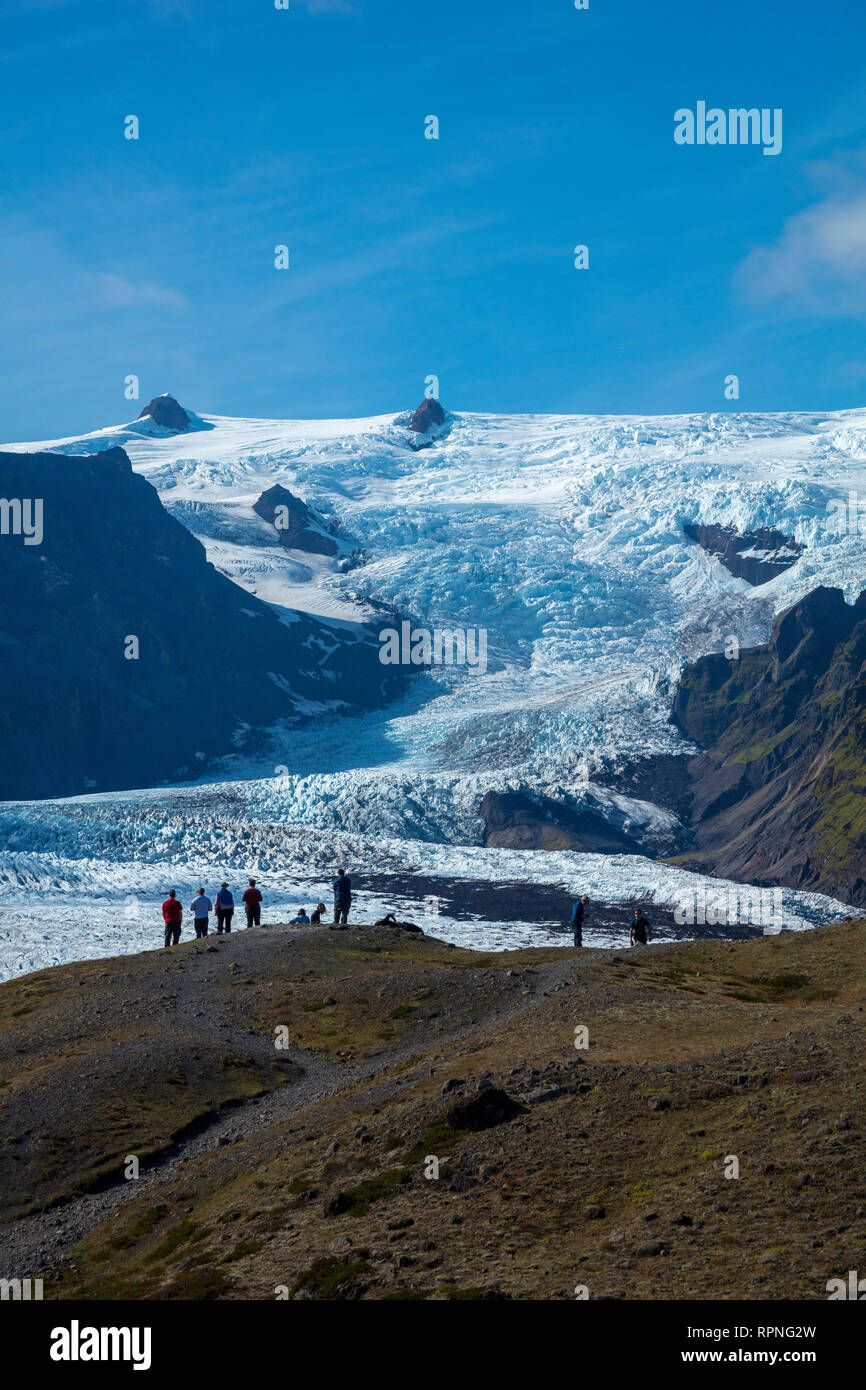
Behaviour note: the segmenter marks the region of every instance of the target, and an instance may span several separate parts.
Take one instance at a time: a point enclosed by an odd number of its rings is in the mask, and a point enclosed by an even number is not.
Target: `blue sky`
[[[860,0],[701,0],[591,0],[588,12],[565,0],[296,0],[286,12],[263,0],[4,0],[0,48],[0,438],[11,441],[76,433],[127,419],[162,390],[201,412],[282,417],[370,415],[415,406],[429,374],[438,375],[443,403],[454,410],[591,412],[828,409],[866,404],[866,9]],[[783,108],[783,148],[775,158],[752,146],[677,146],[673,113],[700,100],[721,107]],[[140,376],[141,403],[124,400],[124,378]],[[574,245],[590,246],[590,269],[574,270]],[[124,140],[124,117],[139,116],[140,140]],[[277,244],[290,247],[290,270],[273,268]],[[424,139],[425,116],[439,116],[440,140]],[[740,400],[724,399],[725,376],[739,376]]]

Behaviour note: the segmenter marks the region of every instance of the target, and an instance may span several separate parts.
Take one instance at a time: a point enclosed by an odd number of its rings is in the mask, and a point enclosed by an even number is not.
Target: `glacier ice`
[[[208,430],[167,437],[139,422],[72,439],[6,447],[77,454],[121,444],[173,514],[198,536],[215,566],[290,620],[299,608],[351,625],[397,611],[418,626],[487,629],[488,670],[440,666],[420,676],[403,700],[385,710],[346,720],[330,714],[338,693],[323,691],[319,718],[306,728],[274,728],[267,751],[254,762],[238,748],[193,785],[0,806],[0,877],[5,905],[0,935],[0,975],[63,960],[139,949],[157,943],[158,905],[168,885],[187,893],[222,878],[262,877],[270,916],[319,896],[337,862],[346,862],[361,885],[367,873],[562,885],[564,917],[569,893],[583,887],[592,897],[672,903],[683,888],[685,872],[640,856],[546,854],[485,848],[477,807],[487,789],[529,790],[557,800],[593,793],[619,824],[625,816],[651,840],[671,829],[664,811],[604,789],[604,771],[619,759],[689,749],[667,718],[671,691],[681,665],[735,637],[741,648],[767,641],[774,615],[819,584],[836,585],[852,600],[866,584],[866,558],[856,505],[866,486],[866,410],[846,412],[637,417],[452,414],[447,434],[418,451],[407,448],[405,429],[393,416],[341,421],[274,421],[202,416]],[[683,534],[684,521],[781,530],[805,547],[795,566],[757,589],[734,577]],[[262,490],[281,482],[336,525],[344,543],[335,559],[283,550],[252,507]],[[544,941],[545,926],[438,917],[436,934],[482,946]],[[785,919],[793,926],[829,920],[845,907],[819,895],[784,891]],[[431,930],[411,892],[362,899],[364,916],[395,905]]]

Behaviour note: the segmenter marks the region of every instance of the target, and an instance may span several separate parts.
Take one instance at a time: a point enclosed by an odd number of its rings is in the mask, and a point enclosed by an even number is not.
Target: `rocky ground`
[[[269,927],[122,958],[54,968],[0,986],[0,1173],[6,1218],[0,1230],[0,1277],[44,1276],[46,1298],[132,1299],[571,1299],[580,1285],[595,1299],[721,1298],[826,1299],[826,1281],[866,1267],[863,1065],[866,1031],[866,921],[769,938],[685,943],[616,952],[550,948],[484,955],[387,928],[360,925],[347,932]]]

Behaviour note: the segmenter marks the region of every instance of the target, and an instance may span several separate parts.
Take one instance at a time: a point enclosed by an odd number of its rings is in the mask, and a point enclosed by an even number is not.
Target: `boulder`
[[[446,1120],[453,1128],[475,1132],[485,1130],[509,1121],[523,1113],[525,1108],[515,1099],[499,1088],[492,1087],[479,1092],[468,1100],[452,1106],[446,1114]]]
[[[525,1098],[526,1104],[533,1105],[548,1102],[558,1098],[562,1093],[561,1088],[555,1085],[548,1087],[540,1087],[532,1090],[526,1094]]]

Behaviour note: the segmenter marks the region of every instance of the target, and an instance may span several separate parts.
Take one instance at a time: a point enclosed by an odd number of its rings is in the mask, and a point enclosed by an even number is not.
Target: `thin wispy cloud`
[[[311,257],[307,267],[302,257],[284,291],[278,296],[270,295],[259,304],[258,312],[269,315],[282,312],[284,305],[320,300],[333,302],[335,297],[373,280],[382,279],[386,282],[393,276],[417,268],[420,256],[436,250],[446,258],[448,247],[496,224],[496,214],[464,219],[446,219],[388,239],[384,238],[372,245],[334,262]],[[443,280],[448,274],[447,259],[441,271]]]
[[[824,317],[846,317],[866,309],[866,183],[857,159],[855,166],[817,165],[812,175],[828,189],[820,200],[788,218],[775,242],[754,248],[737,270],[737,287],[755,304],[773,303],[796,314]]]
[[[42,313],[49,305],[56,323],[65,315],[83,316],[91,323],[94,311],[165,309],[180,312],[190,308],[190,301],[186,293],[153,273],[131,273],[84,264],[55,232],[23,218],[0,217],[0,264],[8,271],[0,278],[5,318],[26,323],[29,316]]]
[[[125,276],[113,273],[100,272],[88,276],[89,286],[94,300],[107,308],[136,308],[144,306],[156,306],[181,311],[189,308],[189,301],[183,293],[171,287],[147,282],[135,283]]]

